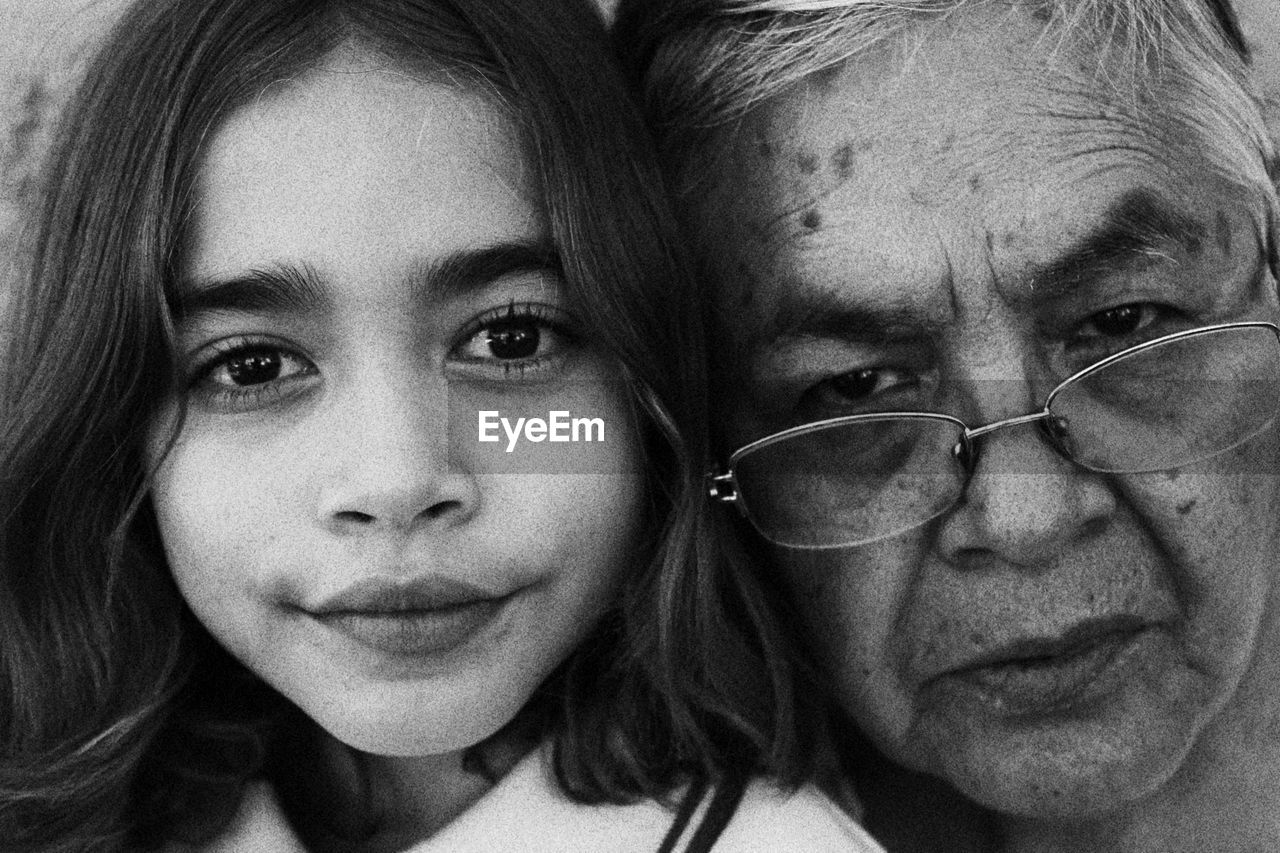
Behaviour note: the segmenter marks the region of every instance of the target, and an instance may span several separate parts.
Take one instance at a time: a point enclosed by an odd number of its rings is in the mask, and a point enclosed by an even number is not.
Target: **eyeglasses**
[[[945,413],[898,411],[844,416],[793,427],[742,446],[730,456],[727,471],[710,476],[712,498],[735,505],[768,541],[795,548],[816,549],[859,545],[894,536],[933,520],[960,503],[979,458],[978,438],[1007,427],[1035,424],[1051,448],[1086,470],[1108,473],[1142,473],[1182,467],[1224,453],[1256,436],[1273,422],[1280,407],[1280,329],[1273,323],[1249,321],[1209,326],[1174,333],[1125,349],[1076,372],[1051,390],[1041,411],[973,428]]]

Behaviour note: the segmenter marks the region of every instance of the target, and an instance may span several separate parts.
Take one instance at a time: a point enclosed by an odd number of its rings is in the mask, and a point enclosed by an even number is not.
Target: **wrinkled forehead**
[[[769,102],[718,141],[722,149],[699,214],[708,245],[746,248],[732,269],[721,262],[721,284],[739,290],[757,279],[796,275],[798,269],[834,252],[860,255],[848,274],[869,289],[975,269],[990,273],[992,281],[1015,289],[1034,283],[1023,272],[1044,266],[1109,223],[1153,221],[1152,236],[1191,243],[1211,236],[1221,245],[1255,252],[1266,217],[1266,191],[1208,154],[1204,133],[1185,117],[1196,112],[1173,75],[1167,80],[1046,34],[1043,23],[1024,10],[990,6],[917,27],[898,40],[823,74],[813,75],[792,91]]]

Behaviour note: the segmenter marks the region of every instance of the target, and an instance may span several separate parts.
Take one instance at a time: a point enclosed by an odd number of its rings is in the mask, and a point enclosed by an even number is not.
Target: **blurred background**
[[[102,30],[124,4],[124,0],[0,0],[0,101],[0,307],[4,300],[4,283],[10,279],[16,260],[16,234],[23,205],[33,190],[34,172],[46,138],[49,116],[74,76],[77,56],[82,55],[89,39]]]

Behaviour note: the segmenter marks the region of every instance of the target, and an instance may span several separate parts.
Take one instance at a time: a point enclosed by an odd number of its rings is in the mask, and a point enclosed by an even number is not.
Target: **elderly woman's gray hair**
[[[677,194],[696,197],[700,178],[714,173],[715,134],[729,131],[755,108],[806,79],[889,44],[909,56],[919,26],[995,0],[622,0],[616,32],[617,44],[632,72],[650,122],[666,158]],[[1086,59],[1085,68],[1113,87],[1114,105],[1138,119],[1159,114],[1196,138],[1225,175],[1245,188],[1262,189],[1275,171],[1273,149],[1248,72],[1249,53],[1230,6],[1220,0],[1025,0],[1044,23],[1044,36],[1063,50],[1075,49]]]

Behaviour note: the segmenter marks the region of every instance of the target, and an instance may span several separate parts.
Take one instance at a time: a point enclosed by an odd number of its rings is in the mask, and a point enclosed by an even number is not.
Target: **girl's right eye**
[[[230,411],[242,411],[265,407],[301,391],[318,372],[314,364],[304,356],[281,345],[265,341],[231,340],[212,345],[208,354],[198,358],[190,383],[190,392],[202,403],[212,408]]]

